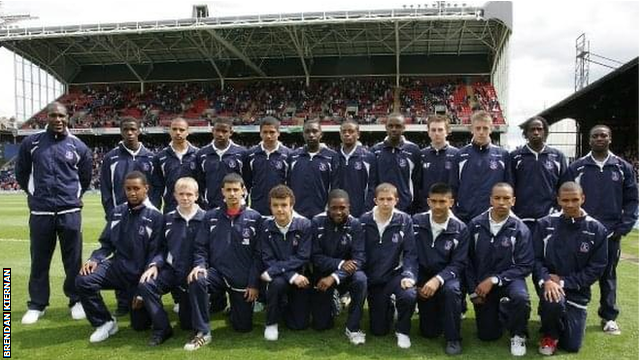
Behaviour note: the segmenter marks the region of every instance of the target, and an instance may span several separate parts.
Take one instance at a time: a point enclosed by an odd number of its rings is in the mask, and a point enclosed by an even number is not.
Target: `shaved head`
[[[576,191],[580,193],[584,193],[582,188],[578,183],[570,181],[569,181],[562,184],[559,189],[559,193],[564,192],[571,192]]]

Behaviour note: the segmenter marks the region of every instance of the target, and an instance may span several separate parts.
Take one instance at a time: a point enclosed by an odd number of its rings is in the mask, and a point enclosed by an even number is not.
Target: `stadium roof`
[[[538,114],[548,120],[550,124],[569,118],[576,120],[579,126],[581,135],[579,146],[582,154],[588,152],[588,130],[596,124],[605,124],[611,127],[614,133],[614,138],[620,139],[631,148],[638,148],[638,128],[639,110],[638,57],[632,60],[554,105]]]
[[[157,79],[154,70],[170,64],[185,66],[196,63],[206,67],[210,73],[203,78],[230,78],[241,77],[266,78],[284,76],[283,72],[274,70],[276,63],[291,69],[291,75],[311,77],[325,74],[318,65],[327,59],[364,57],[376,60],[386,68],[379,74],[400,75],[422,73],[443,73],[437,69],[422,71],[415,66],[404,69],[401,58],[414,57],[426,68],[424,58],[442,57],[447,63],[451,57],[481,58],[484,67],[459,72],[491,74],[496,65],[511,32],[512,20],[512,6],[510,2],[489,2],[481,7],[462,7],[441,1],[427,4],[423,8],[258,15],[250,16],[193,18],[176,20],[101,24],[0,30],[0,45],[20,55],[54,75],[65,84],[87,82],[98,78],[89,76],[97,71],[105,73],[113,69],[125,69],[134,81],[142,82]],[[333,66],[336,75],[348,75],[349,70]]]
[[[640,108],[636,105],[640,96],[640,57],[637,57],[617,69],[602,77],[593,83],[540,113],[551,124],[567,118],[575,119],[578,123],[587,124],[615,119],[622,121],[632,120],[637,121],[640,117]]]

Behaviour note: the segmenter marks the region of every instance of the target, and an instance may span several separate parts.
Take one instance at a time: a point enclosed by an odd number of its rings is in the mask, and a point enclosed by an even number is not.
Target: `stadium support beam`
[[[266,73],[262,70],[252,61],[244,54],[229,42],[227,41],[215,31],[212,29],[206,29],[207,32],[217,41],[233,54],[241,60],[258,74],[263,77],[267,77]]]
[[[291,39],[300,59],[303,69],[305,74],[306,86],[310,86],[310,75],[306,63],[303,50],[297,35],[296,27],[287,27],[286,29]]]
[[[25,49],[19,48],[8,42],[7,42],[2,45],[14,53],[15,53],[31,62],[36,64],[40,67],[47,71],[59,80],[61,83],[66,84],[67,80],[63,75],[63,74],[58,71],[40,56],[40,53],[35,49],[28,43],[24,43]]]
[[[399,29],[399,25],[397,20],[395,23],[395,44],[396,66],[396,87],[400,87],[400,52],[401,54],[400,48]]]
[[[106,50],[113,53],[118,58],[123,62],[132,73],[136,77],[140,83],[140,93],[144,93],[144,80],[122,54],[117,47],[110,43],[112,38],[107,38],[105,39],[99,39],[101,40],[96,39],[96,42]]]
[[[218,76],[220,80],[221,89],[224,90],[224,77],[209,52],[204,50],[206,46],[202,37],[200,33],[198,33],[199,37],[200,45],[196,43],[196,41],[190,36],[185,36],[196,48],[203,58],[205,60],[209,62]]]

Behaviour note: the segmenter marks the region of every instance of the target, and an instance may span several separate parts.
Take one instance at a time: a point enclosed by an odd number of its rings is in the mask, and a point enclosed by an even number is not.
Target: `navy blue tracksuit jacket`
[[[312,227],[313,231],[312,240],[313,244],[312,249],[312,260],[315,278],[325,277],[334,274],[339,278],[340,284],[349,277],[348,273],[340,268],[341,262],[345,260],[354,260],[357,264],[358,270],[362,270],[365,264],[365,248],[362,228],[359,220],[350,215],[345,224],[335,224],[325,212],[316,216],[312,220]]]
[[[296,273],[304,275],[311,256],[312,244],[311,234],[312,235],[311,223],[308,219],[294,215],[286,236],[279,230],[273,218],[268,218],[264,220],[259,239],[261,250],[261,256],[263,263],[263,270],[267,272],[272,279],[278,276],[284,276],[288,283]]]
[[[153,183],[151,187],[154,192],[154,198],[162,198],[163,205],[162,209],[165,214],[176,209],[177,205],[174,194],[174,189],[176,181],[182,177],[191,176],[195,168],[195,155],[198,150],[198,148],[189,144],[186,152],[181,158],[177,156],[173,148],[169,145],[153,157],[153,177],[149,180]]]
[[[448,184],[451,178],[451,172],[453,168],[453,160],[458,151],[456,147],[451,146],[448,144],[439,150],[429,146],[420,151],[421,157],[421,174],[420,178],[421,184],[419,194],[420,211],[425,212],[429,210],[427,199],[430,187],[434,184],[439,182]]]
[[[499,182],[512,183],[509,153],[501,147],[491,144],[484,146],[480,146],[473,144],[469,144],[459,150],[454,158],[450,181],[456,200],[454,212],[459,219],[466,223],[490,208],[490,196],[492,187]]]
[[[550,274],[557,274],[564,282],[566,300],[582,307],[587,305],[591,297],[591,285],[597,281],[602,274],[607,264],[607,231],[601,223],[587,215],[574,219],[565,217],[562,213],[554,213],[538,221],[533,233],[533,245],[535,253],[535,264],[533,274],[533,281],[539,289],[548,278]]]
[[[100,181],[100,186],[102,202],[107,220],[114,208],[127,202],[124,186],[124,180],[127,174],[133,171],[139,171],[145,174],[150,185],[152,185],[153,173],[153,158],[154,154],[141,144],[139,150],[135,156],[121,142],[113,149],[105,154],[101,168]],[[149,200],[157,209],[160,205],[161,199],[158,192],[151,186],[149,193]]]
[[[290,170],[288,184],[293,191],[296,199],[294,207],[295,211],[301,215],[309,219],[325,210],[329,191],[333,188],[335,188],[336,172],[338,165],[337,153],[325,146],[321,146],[320,151],[311,158],[306,146],[294,151],[290,157]]]
[[[261,223],[261,215],[256,211],[247,207],[243,208],[241,214],[231,217],[227,214],[227,207],[223,206],[207,212],[204,218],[196,239],[196,243],[193,267],[199,266],[205,269],[214,268],[221,274],[229,287],[236,289],[259,288],[259,279],[261,267],[260,249],[258,243],[259,230]]]
[[[286,183],[289,171],[289,160],[292,150],[280,143],[272,153],[267,154],[261,143],[251,148],[247,153],[245,160],[243,173],[246,187],[250,196],[250,206],[264,216],[271,216],[268,193],[273,187]]]
[[[213,141],[211,144],[204,147],[197,151],[195,156],[196,165],[192,176],[198,181],[201,199],[205,209],[213,209],[224,205],[223,198],[221,190],[223,178],[228,174],[234,172],[242,175],[242,170],[244,158],[246,154],[246,149],[231,142],[221,158],[217,153]]]
[[[413,212],[415,209],[414,201],[416,201],[417,193],[420,187],[420,150],[417,145],[409,141],[403,139],[400,143],[398,147],[393,147],[386,141],[381,142],[373,146],[371,150],[376,159],[376,186],[382,183],[390,183],[397,187],[399,198],[397,209],[406,212]]]
[[[193,267],[193,261],[195,249],[196,236],[202,226],[205,216],[205,211],[199,208],[195,215],[188,221],[183,218],[176,209],[164,215],[164,236],[160,244],[158,253],[153,261],[159,269],[167,268],[172,269],[175,275],[184,282]]]
[[[468,223],[469,239],[469,261],[466,273],[469,294],[474,293],[477,285],[488,277],[495,276],[500,280],[498,286],[506,286],[515,279],[524,279],[532,272],[534,257],[530,231],[526,225],[517,217],[510,215],[500,231],[494,236],[490,229],[490,209]]]
[[[413,215],[413,227],[420,274],[423,278],[422,280],[427,281],[433,277],[438,276],[444,284],[451,279],[460,279],[467,264],[469,240],[469,236],[466,225],[450,214],[448,226],[434,240],[430,221],[431,217],[430,212]]]
[[[92,170],[92,155],[87,146],[79,139],[67,131],[63,134],[58,135],[48,130],[28,136],[23,140],[20,146],[15,168],[16,179],[23,190],[27,193],[29,209],[36,212],[57,212],[82,207],[81,195],[89,188]]]
[[[511,169],[513,177],[516,201],[513,211],[519,218],[526,222],[532,222],[550,214],[556,206],[557,190],[561,184],[561,180],[567,168],[567,162],[563,153],[557,149],[545,145],[541,152],[537,153],[525,145],[511,152]]]
[[[345,154],[342,149],[338,153],[339,162],[335,177],[336,177],[335,188],[343,189],[349,194],[350,202],[351,214],[356,217],[360,217],[363,213],[370,210],[373,206],[373,198],[375,187],[375,175],[377,171],[376,165],[376,160],[373,154],[358,144],[351,154]]]
[[[569,167],[564,180],[576,182],[582,186],[585,197],[583,208],[588,214],[602,223],[616,237],[623,236],[630,232],[638,218],[638,187],[632,166],[621,158],[611,153],[601,170],[589,153],[585,156],[572,163]]]
[[[394,211],[390,222],[381,236],[373,216],[375,208],[364,214],[360,219],[364,233],[365,243],[366,264],[364,270],[367,276],[369,286],[376,285],[384,285],[400,273],[403,278],[407,278],[417,281],[417,258],[412,221],[409,215],[400,211]]]
[[[127,203],[115,207],[99,239],[100,247],[91,254],[90,259],[100,263],[110,259],[112,268],[116,269],[127,278],[123,281],[130,283],[137,283],[141,275],[154,260],[158,252],[159,246],[162,240],[163,216],[148,200],[133,209]],[[132,234],[136,234],[134,238],[130,238]]]

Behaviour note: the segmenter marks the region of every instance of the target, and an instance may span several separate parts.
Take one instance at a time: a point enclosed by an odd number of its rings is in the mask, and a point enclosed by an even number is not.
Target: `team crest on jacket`
[[[448,170],[450,170],[452,167],[452,165],[450,161],[446,161],[444,164],[444,168]]]
[[[139,235],[144,235],[145,231],[144,226],[140,226],[139,230],[138,231]]]
[[[504,247],[509,247],[511,246],[511,242],[510,239],[506,238],[502,240],[501,245]]]
[[[319,168],[320,171],[326,171],[327,169],[327,165],[324,163],[320,163],[318,168]]]
[[[195,162],[191,162],[189,165],[189,166],[191,170],[195,170],[196,166],[196,163]]]
[[[616,181],[616,182],[620,180],[620,174],[619,176],[618,172],[615,171],[611,173],[611,177],[612,181]]]
[[[393,243],[398,243],[400,239],[400,234],[396,233],[395,232],[392,236],[392,239],[391,239]]]
[[[232,160],[228,162],[228,166],[231,168],[235,168],[236,167],[236,163],[235,160]]]
[[[249,238],[251,237],[251,230],[249,228],[245,228],[244,230],[243,228],[242,235],[243,237],[248,239]]]
[[[497,161],[493,160],[491,160],[489,164],[490,169],[494,170],[498,169],[498,165]]]
[[[296,234],[293,239],[292,242],[293,247],[298,246],[299,240],[299,238],[300,236]]]
[[[447,240],[444,245],[444,249],[448,251],[452,248],[453,244],[453,241],[449,240]]]
[[[553,162],[549,160],[548,159],[545,163],[545,165],[546,169],[551,170],[553,170],[554,166]]]
[[[399,158],[398,161],[399,166],[401,167],[405,167],[407,166],[407,162],[406,159],[402,158]]]
[[[73,158],[73,152],[69,150],[67,150],[65,154],[65,158],[69,160],[72,160]]]
[[[587,242],[582,242],[580,246],[580,252],[584,253],[588,253],[590,249],[590,244]]]
[[[145,163],[142,163],[141,165],[143,172],[148,172],[149,170],[149,164]]]
[[[281,170],[283,167],[283,165],[281,161],[274,161],[274,167],[279,170]]]
[[[361,170],[362,168],[362,163],[358,161],[357,160],[354,164],[354,169],[357,170]]]

